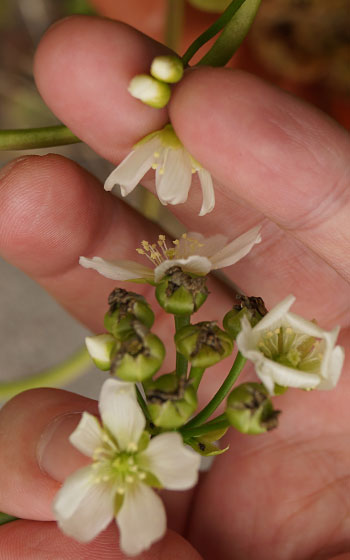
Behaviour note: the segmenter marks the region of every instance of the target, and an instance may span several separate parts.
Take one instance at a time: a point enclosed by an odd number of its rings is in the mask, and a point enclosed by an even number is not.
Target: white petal
[[[292,306],[296,299],[294,295],[290,294],[285,299],[280,302],[264,316],[262,320],[254,327],[254,333],[260,333],[266,330],[272,330],[277,326],[281,325],[282,322],[290,308]]]
[[[165,488],[175,490],[184,490],[193,487],[197,482],[199,469],[201,460],[200,455],[184,445],[181,436],[177,433],[173,432],[171,433],[165,433],[152,438],[146,450],[139,456],[141,461],[145,460],[148,464],[148,468],[158,479]]]
[[[125,260],[107,261],[99,257],[94,257],[91,259],[84,257],[80,257],[79,262],[83,267],[93,269],[97,271],[102,275],[113,280],[122,280],[143,279],[153,280],[153,270],[137,263],[137,262]]]
[[[157,137],[153,137],[151,140],[137,145],[133,151],[129,154],[109,176],[106,180],[104,186],[105,190],[110,191],[116,185],[120,185],[122,195],[125,196],[131,192],[134,189],[145,174],[151,167],[154,160],[154,154],[159,148],[162,145]]]
[[[198,170],[198,174],[200,181],[203,197],[203,201],[201,209],[199,215],[202,216],[212,211],[215,205],[215,197],[212,178],[210,173],[205,169],[201,168]]]
[[[199,275],[205,275],[209,273],[211,266],[211,262],[205,257],[198,256],[194,255],[186,259],[173,259],[165,261],[155,268],[154,275],[155,282],[159,282],[169,269],[175,266],[180,266],[184,271]]]
[[[162,538],[166,530],[166,516],[164,507],[162,502],[158,495],[150,488],[143,484],[138,484],[126,492],[123,504],[116,518],[120,531],[120,544],[121,548],[127,555],[134,556],[149,548],[155,542]]]
[[[327,378],[322,380],[316,389],[323,390],[328,390],[332,389],[336,386],[339,379],[345,358],[345,354],[344,349],[340,346],[336,346],[332,352],[330,361],[329,366],[329,370]]]
[[[260,226],[252,229],[235,239],[215,255],[210,258],[213,264],[213,269],[226,267],[234,264],[247,255],[255,244],[261,242],[261,237],[259,233]]]
[[[69,440],[80,452],[91,458],[95,450],[101,444],[103,431],[96,417],[86,412],[84,412],[78,425],[72,434],[70,435]]]
[[[221,234],[216,234],[212,236],[206,238],[202,235],[196,232],[187,232],[187,248],[188,246],[188,240],[195,239],[199,241],[200,245],[196,247],[195,254],[202,256],[210,257],[215,254],[223,248],[224,248],[227,243],[227,237]],[[186,252],[186,239],[180,238],[178,247],[180,251],[175,255],[180,256],[188,256],[188,249]]]
[[[167,148],[164,163],[157,167],[156,178],[156,188],[158,197],[162,204],[177,204],[185,202],[187,199],[189,190],[192,180],[192,169],[190,159],[187,153],[182,149],[175,149]],[[164,174],[159,173],[162,166],[164,169]]]
[[[145,426],[145,419],[141,409],[137,401],[135,387],[133,383],[124,382],[113,379],[108,379],[102,386],[99,402],[99,407],[103,423],[109,429],[116,439],[121,450],[126,450],[128,446],[136,448],[137,444]]]
[[[317,388],[320,382],[320,376],[314,373],[310,373],[291,368],[265,358],[256,366],[256,371],[259,377],[263,380],[263,378],[269,377],[276,383],[282,386],[304,389]]]
[[[87,542],[93,539],[103,530],[104,530],[113,518],[114,512],[114,494],[110,485],[92,482],[93,471],[91,467],[87,467],[77,471],[69,477],[67,479],[55,498],[53,506],[55,516],[62,531],[66,534],[82,542]]]

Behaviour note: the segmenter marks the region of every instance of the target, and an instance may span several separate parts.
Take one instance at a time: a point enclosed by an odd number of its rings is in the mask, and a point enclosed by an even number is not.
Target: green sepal
[[[117,516],[123,504],[125,495],[117,492],[115,496],[114,505],[114,516]]]
[[[203,456],[212,456],[221,455],[229,449],[229,446],[223,449],[221,449],[218,445],[205,441],[202,436],[201,438],[191,438],[187,440],[186,439],[186,443],[192,447],[196,452]]]
[[[138,442],[138,452],[142,452],[143,451],[148,447],[151,437],[150,433],[148,431],[144,430],[141,435]]]
[[[144,471],[146,475],[146,477],[141,481],[144,483],[152,487],[161,489],[164,487],[163,486],[157,477],[152,473],[148,471]]]
[[[205,443],[209,443],[213,442],[218,441],[225,435],[229,427],[225,427],[214,431],[210,431],[200,436],[200,440]]]

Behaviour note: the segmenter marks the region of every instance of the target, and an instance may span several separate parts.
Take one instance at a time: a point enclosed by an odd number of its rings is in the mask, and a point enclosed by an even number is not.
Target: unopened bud
[[[179,380],[175,374],[166,374],[146,383],[145,389],[149,411],[153,422],[156,426],[168,429],[174,429],[183,425],[191,416],[197,407],[197,399],[196,392],[191,384],[187,385],[185,380]]]
[[[101,334],[99,335],[86,337],[85,342],[89,353],[93,361],[98,368],[104,371],[108,371],[111,367],[111,361],[112,357],[115,347],[116,342],[114,337],[109,334]]]
[[[262,384],[254,383],[245,383],[235,388],[230,394],[227,401],[226,415],[230,424],[242,433],[253,434],[260,434],[278,427],[278,415],[280,411],[274,409],[271,401],[268,397],[267,391]]]
[[[168,269],[167,273],[157,285],[156,290],[156,296],[159,303],[166,312],[178,315],[189,315],[197,311],[207,298],[208,292],[206,285],[206,277],[200,276],[196,276],[183,272],[179,266],[175,266]]]
[[[134,324],[135,331],[124,340],[117,340],[112,362],[111,373],[116,375],[126,381],[134,382],[143,381],[149,378],[158,371],[165,357],[165,349],[161,340],[155,335],[148,332],[142,324]]]
[[[229,335],[218,327],[214,322],[202,322],[195,325],[185,326],[176,333],[175,337],[175,341],[177,349],[187,360],[191,362],[193,367],[205,368],[210,367],[230,355],[233,349],[233,343]]]
[[[233,340],[235,340],[241,329],[241,320],[245,315],[253,328],[263,317],[267,312],[262,298],[256,297],[249,297],[241,295],[236,296],[240,303],[234,306],[235,307],[226,314],[223,320],[223,325],[225,329],[230,335]]]
[[[110,309],[105,316],[104,321],[104,325],[107,330],[117,338],[124,338],[130,334],[133,329],[133,322],[136,320],[144,325],[148,328],[152,327],[154,320],[154,313],[146,301],[141,295],[118,288],[116,288],[109,296],[108,301]]]
[[[163,82],[161,82],[151,76],[145,74],[141,74],[136,76],[130,81],[128,89],[129,93],[134,97],[140,100],[144,103],[155,108],[162,108],[167,105],[171,95],[171,90],[169,85]]]
[[[153,77],[164,82],[171,83],[175,83],[179,82],[182,78],[184,70],[182,60],[176,56],[170,55],[165,55],[163,56],[158,56],[154,58],[151,67],[150,72]]]

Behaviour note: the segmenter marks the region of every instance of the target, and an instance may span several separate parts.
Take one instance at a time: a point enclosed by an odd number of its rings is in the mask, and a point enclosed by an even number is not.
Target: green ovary
[[[324,342],[315,338],[295,331],[290,327],[279,327],[273,330],[266,331],[261,337],[258,343],[258,347],[265,357],[288,367],[311,373],[317,373],[320,369],[323,356],[322,353]]]

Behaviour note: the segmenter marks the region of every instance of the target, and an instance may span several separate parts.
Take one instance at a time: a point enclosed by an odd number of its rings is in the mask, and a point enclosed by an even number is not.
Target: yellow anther
[[[125,477],[125,481],[130,484],[134,482],[134,477],[130,475],[128,475]]]
[[[138,472],[138,477],[140,480],[144,480],[146,478],[146,474],[144,472],[140,472],[139,474]]]
[[[156,158],[160,157],[160,153],[156,151],[153,153],[154,158],[155,157]]]
[[[160,168],[159,170],[159,174],[162,175],[163,175],[165,170],[163,169],[165,168]]]
[[[118,493],[116,494],[124,495],[125,493],[125,489],[122,487],[117,487],[116,492]]]
[[[136,443],[134,442],[129,442],[129,443],[127,447],[127,451],[131,452],[136,451],[137,451],[138,448]]]
[[[151,166],[152,169],[156,170],[158,166],[158,164],[157,163],[153,163]]]
[[[143,249],[139,248],[138,249],[137,247],[136,252],[141,255],[145,255],[145,251]]]

